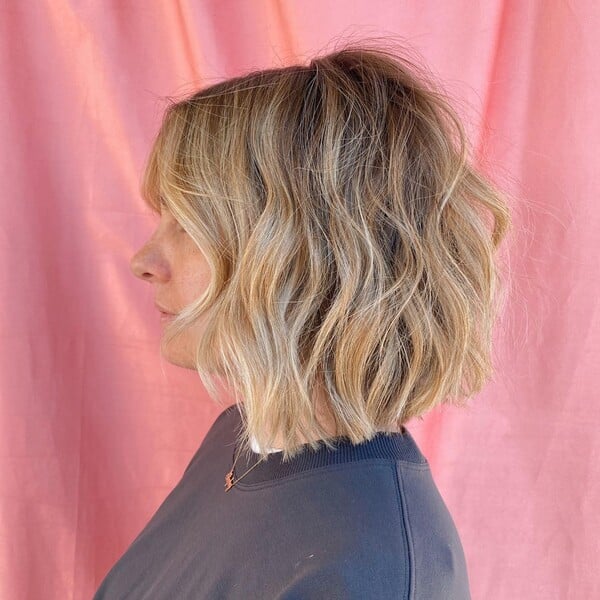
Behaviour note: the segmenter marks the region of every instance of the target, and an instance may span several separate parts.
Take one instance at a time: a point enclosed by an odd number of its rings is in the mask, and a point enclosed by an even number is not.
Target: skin
[[[163,209],[158,226],[146,243],[134,254],[130,261],[130,268],[135,276],[151,284],[154,288],[154,300],[170,313],[177,313],[185,306],[201,295],[208,286],[210,279],[210,271],[209,266],[202,252],[187,233],[178,223],[169,211]],[[202,334],[202,323],[180,334],[167,348],[164,358],[173,364],[188,369],[195,369],[193,361],[193,340]],[[162,323],[167,323],[163,318]]]

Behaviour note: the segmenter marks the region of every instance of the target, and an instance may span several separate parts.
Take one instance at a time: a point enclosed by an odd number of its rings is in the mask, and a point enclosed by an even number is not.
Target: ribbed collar
[[[284,463],[282,459],[282,452],[271,453],[266,460],[258,464],[261,455],[253,451],[241,454],[236,461],[234,472],[234,479],[241,478],[236,485],[243,487],[279,479],[317,468],[358,461],[377,459],[408,462],[418,464],[428,464],[426,460],[409,431],[404,426],[401,432],[379,432],[371,440],[355,445],[346,437],[330,438],[336,449],[331,451],[320,441],[318,450],[312,450],[307,443],[303,450],[296,456]],[[241,420],[237,404],[230,407],[234,430],[238,433]],[[232,451],[231,464],[235,455]],[[236,445],[235,453],[239,452]],[[252,467],[251,471],[244,475]]]

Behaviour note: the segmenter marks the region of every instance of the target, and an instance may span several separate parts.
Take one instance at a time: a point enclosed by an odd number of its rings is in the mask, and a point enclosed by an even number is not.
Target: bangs
[[[172,172],[171,162],[177,159],[177,155],[174,151],[179,145],[178,141],[181,137],[181,132],[176,126],[177,120],[172,118],[175,108],[172,104],[165,112],[162,124],[150,151],[140,182],[140,194],[146,204],[155,214],[160,214],[165,206],[168,206],[166,189],[168,189],[168,174]]]
[[[145,167],[142,176],[140,186],[140,194],[147,206],[149,206],[154,213],[160,214],[164,205],[164,198],[162,192],[160,170],[159,166],[162,160],[160,149],[160,134],[151,150]]]

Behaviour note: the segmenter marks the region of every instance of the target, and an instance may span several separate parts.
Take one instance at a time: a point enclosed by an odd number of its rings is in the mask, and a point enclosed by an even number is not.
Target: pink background
[[[0,228],[0,355],[0,598],[87,598],[169,493],[222,407],[212,404],[195,373],[172,366],[159,356],[160,325],[150,288],[130,273],[128,261],[157,224],[138,193],[141,169],[161,115],[160,99],[251,70],[305,60],[350,36],[399,35],[419,52],[455,98],[475,147],[493,162],[495,179],[516,197],[515,242],[509,253],[513,290],[496,337],[496,379],[464,409],[439,409],[408,426],[427,457],[463,540],[474,600],[599,598],[598,558],[600,554],[599,330],[599,125],[600,91],[598,66],[600,14],[596,1],[405,1],[145,1],[7,0],[0,11],[2,177]]]

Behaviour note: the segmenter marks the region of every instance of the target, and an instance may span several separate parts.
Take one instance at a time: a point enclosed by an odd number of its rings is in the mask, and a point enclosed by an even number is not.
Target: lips
[[[170,311],[169,311],[158,303],[155,303],[156,308],[164,315],[173,315],[176,314]]]

